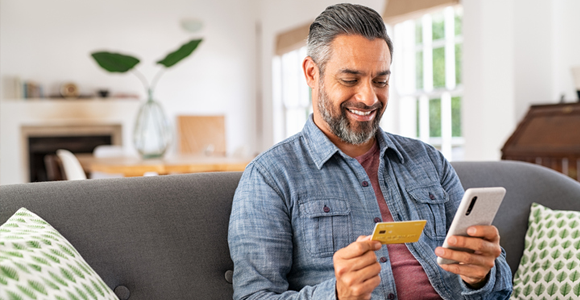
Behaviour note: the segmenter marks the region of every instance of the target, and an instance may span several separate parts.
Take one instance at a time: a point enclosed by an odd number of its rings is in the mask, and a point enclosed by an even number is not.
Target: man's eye
[[[357,83],[357,80],[356,79],[352,80],[344,80],[343,78],[342,82],[348,85],[353,85]]]
[[[388,81],[376,81],[375,84],[381,87],[384,87],[388,85]]]

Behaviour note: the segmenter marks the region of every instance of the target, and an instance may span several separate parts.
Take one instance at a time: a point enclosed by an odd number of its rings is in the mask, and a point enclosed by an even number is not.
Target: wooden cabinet
[[[565,174],[574,179],[579,181],[580,159],[580,103],[562,103],[564,104],[541,105],[531,106],[529,110],[514,132],[502,148],[502,159],[524,161],[539,164]]]

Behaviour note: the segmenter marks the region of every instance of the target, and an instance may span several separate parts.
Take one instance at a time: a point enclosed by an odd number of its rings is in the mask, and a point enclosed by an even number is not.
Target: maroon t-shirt
[[[398,299],[404,300],[407,299],[442,299],[433,288],[423,268],[407,248],[405,244],[387,244],[393,275],[395,280]],[[369,177],[377,199],[383,222],[393,222],[392,216],[381,191],[378,179],[378,170],[380,162],[380,152],[376,140],[374,146],[366,153],[355,158],[363,167]]]

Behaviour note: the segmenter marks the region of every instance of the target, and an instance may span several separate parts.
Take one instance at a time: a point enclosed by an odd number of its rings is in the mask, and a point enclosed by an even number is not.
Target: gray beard
[[[354,145],[360,145],[370,140],[376,133],[379,127],[383,111],[383,105],[379,102],[380,108],[379,106],[374,120],[365,122],[358,122],[358,131],[352,128],[351,124],[346,115],[346,108],[342,106],[347,102],[342,103],[340,107],[340,111],[336,113],[332,111],[332,104],[325,90],[323,81],[321,79],[319,82],[320,97],[318,103],[318,107],[323,119],[328,125],[332,133],[342,140],[343,142]],[[370,109],[371,107],[359,105],[357,108],[366,109]]]

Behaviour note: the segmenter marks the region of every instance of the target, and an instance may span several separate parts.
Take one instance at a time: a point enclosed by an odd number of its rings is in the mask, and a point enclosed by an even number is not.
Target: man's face
[[[332,43],[332,54],[326,65],[324,74],[319,77],[318,83],[313,93],[315,124],[320,125],[321,120],[330,133],[346,143],[355,145],[362,144],[370,140],[375,134],[382,116],[387,106],[388,98],[388,83],[390,76],[390,53],[386,42],[381,39],[375,39],[371,41],[359,35],[339,35]]]

